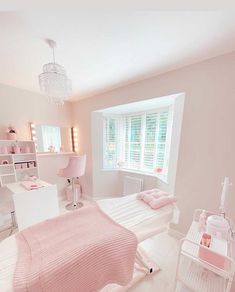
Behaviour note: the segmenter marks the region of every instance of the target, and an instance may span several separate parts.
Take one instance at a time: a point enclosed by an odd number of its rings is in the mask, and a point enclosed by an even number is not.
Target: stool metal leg
[[[72,188],[73,198],[73,202],[66,205],[66,209],[71,211],[74,210],[78,209],[82,207],[83,207],[84,204],[82,202],[78,202],[77,197],[77,195],[74,184],[75,178],[72,178]]]

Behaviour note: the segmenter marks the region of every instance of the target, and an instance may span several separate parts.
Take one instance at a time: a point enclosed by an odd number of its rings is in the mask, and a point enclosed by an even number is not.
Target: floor
[[[132,292],[172,292],[173,290],[175,272],[176,266],[178,247],[178,240],[170,236],[169,236],[167,232],[164,232],[152,238],[147,240],[141,244],[141,246],[151,258],[156,262],[160,269],[160,270],[152,275],[148,275],[142,280],[141,280],[130,289],[127,291]],[[0,233],[0,240],[2,240],[9,235],[9,231]],[[61,207],[63,211],[63,207],[64,203]]]
[[[154,261],[159,266],[160,270],[152,275],[147,275],[144,279],[139,282],[132,288],[127,291],[130,292],[166,292],[172,292],[174,287],[174,280],[176,268],[178,248],[179,247],[178,240],[169,235],[167,231],[160,234],[147,240],[140,245],[146,252]],[[62,200],[60,208],[64,214],[65,212],[64,203]]]
[[[154,291],[161,292],[172,292],[173,290],[174,280],[176,267],[178,247],[178,240],[168,235],[168,233],[164,232],[142,243],[142,246],[144,249],[159,266],[160,270],[152,275],[148,275],[128,291],[133,292],[156,292]]]

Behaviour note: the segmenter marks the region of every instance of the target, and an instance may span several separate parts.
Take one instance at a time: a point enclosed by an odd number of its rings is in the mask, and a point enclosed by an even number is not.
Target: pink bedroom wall
[[[17,128],[18,134],[18,139],[30,139],[29,122],[33,122],[36,124],[42,124],[55,125],[67,127],[71,127],[71,103],[67,103],[62,107],[55,106],[49,103],[44,96],[28,91],[0,84],[0,139],[5,139],[5,135],[4,131],[7,126],[11,125]]]
[[[29,122],[33,122],[36,124],[42,124],[59,126],[64,127],[72,127],[71,114],[71,103],[66,102],[64,106],[60,107],[50,104],[45,97],[39,94],[0,84],[0,139],[6,139],[5,134],[5,128],[10,125],[14,126],[17,130],[18,139],[25,140],[31,139],[30,135]],[[62,194],[62,190],[63,190],[67,181],[63,178],[59,178],[57,175],[58,168],[64,167],[68,161],[68,156],[48,156],[38,157],[40,176],[42,179],[51,183],[56,183],[60,194]]]
[[[76,102],[73,107],[73,120],[79,130],[79,152],[88,154],[86,176],[84,180],[86,187],[86,192],[92,194],[92,176],[93,172],[91,138],[91,115],[92,111],[120,104],[182,92],[186,94],[185,98],[184,113],[177,169],[175,191],[181,213],[179,226],[173,226],[176,230],[185,233],[192,219],[193,209],[198,208],[204,208],[214,211],[218,210],[221,190],[221,183],[225,175],[229,176],[234,185],[230,192],[230,203],[228,215],[235,218],[235,111],[235,52],[221,56],[149,79],[114,90],[110,92]],[[101,172],[100,177],[100,183],[105,193],[108,189],[112,195],[117,195],[121,189],[122,179],[115,180],[119,183],[114,189],[112,173]],[[156,180],[147,183],[151,186]]]

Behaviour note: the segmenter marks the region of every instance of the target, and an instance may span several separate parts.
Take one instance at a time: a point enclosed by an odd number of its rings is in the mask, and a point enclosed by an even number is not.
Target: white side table
[[[180,248],[178,258],[177,268],[175,280],[175,291],[180,291],[178,288],[180,283],[187,287],[190,291],[201,292],[229,292],[231,288],[233,278],[235,271],[235,264],[232,257],[232,248],[231,239],[227,240],[228,249],[227,250],[227,254],[221,254],[213,251],[199,244],[203,233],[198,231],[198,220],[200,213],[204,210],[196,210],[194,215],[194,219],[186,236],[186,237],[181,240],[180,244]],[[199,250],[203,249],[213,257],[218,256],[224,258],[224,265],[225,266],[221,267],[214,265],[207,261],[200,258],[199,255]],[[210,214],[210,212],[206,212]]]

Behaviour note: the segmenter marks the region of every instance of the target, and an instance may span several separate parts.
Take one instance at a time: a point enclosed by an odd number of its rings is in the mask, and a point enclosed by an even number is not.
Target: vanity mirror
[[[72,152],[73,150],[72,143],[71,128],[67,127],[62,127],[47,125],[38,125],[30,124],[31,128],[32,138],[35,142],[37,147],[37,152],[42,153],[49,152],[53,153],[53,152],[57,153],[62,152]]]

